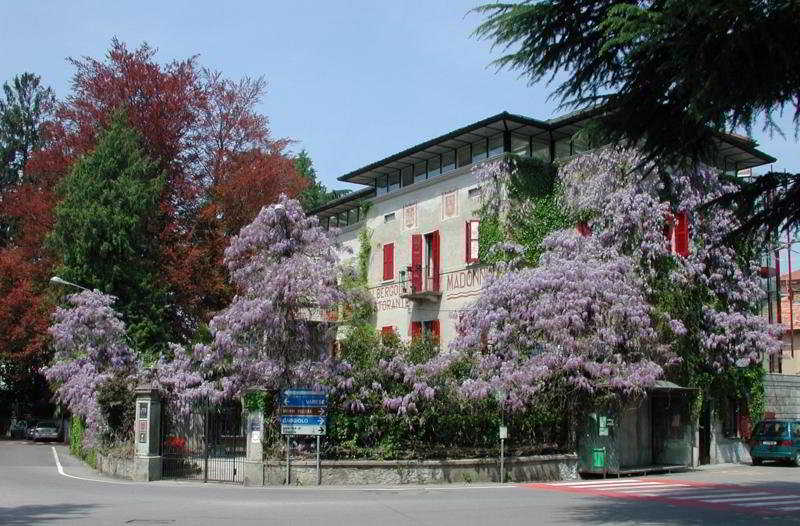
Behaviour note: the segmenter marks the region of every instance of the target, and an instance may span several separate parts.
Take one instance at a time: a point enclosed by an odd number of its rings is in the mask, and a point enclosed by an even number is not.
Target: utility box
[[[614,475],[655,471],[667,471],[683,469],[692,466],[693,424],[690,420],[690,405],[693,389],[683,388],[670,382],[659,381],[646,395],[639,405],[619,408],[599,408],[587,415],[579,427],[578,442],[579,472],[587,474]]]

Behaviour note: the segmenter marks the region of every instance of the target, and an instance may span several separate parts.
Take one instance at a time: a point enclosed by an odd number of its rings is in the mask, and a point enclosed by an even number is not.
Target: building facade
[[[339,177],[340,181],[361,184],[366,187],[313,211],[324,226],[339,229],[339,240],[351,253],[343,258],[355,257],[363,249],[369,250],[368,288],[376,304],[375,326],[382,332],[392,331],[402,338],[410,338],[427,332],[437,337],[444,347],[454,338],[459,313],[479,296],[488,271],[479,260],[479,212],[482,189],[475,170],[483,164],[496,161],[511,153],[553,161],[579,154],[583,150],[577,134],[593,115],[585,112],[545,121],[503,112],[412,147]],[[719,166],[730,174],[771,162],[773,158],[755,149],[750,142],[733,135],[720,140]]]

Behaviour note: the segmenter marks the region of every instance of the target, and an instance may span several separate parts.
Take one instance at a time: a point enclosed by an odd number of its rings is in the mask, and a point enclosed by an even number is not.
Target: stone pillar
[[[136,387],[135,394],[135,419],[134,430],[135,450],[133,480],[144,481],[160,480],[162,473],[162,458],[159,453],[161,433],[161,403],[159,393],[148,385]]]
[[[246,457],[244,461],[244,484],[247,486],[260,485],[264,485],[263,441],[264,425],[264,420],[263,409],[249,409],[243,398],[243,407],[246,425]]]

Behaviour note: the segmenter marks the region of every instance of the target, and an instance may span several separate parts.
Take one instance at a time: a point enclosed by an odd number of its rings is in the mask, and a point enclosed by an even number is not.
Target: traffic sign
[[[318,436],[326,434],[327,416],[326,418],[327,394],[323,392],[304,389],[286,389],[281,395],[281,433],[287,435],[303,435]]]
[[[288,389],[283,391],[281,399],[281,405],[295,407],[323,407],[327,405],[327,394],[324,392],[308,390],[294,389]]]

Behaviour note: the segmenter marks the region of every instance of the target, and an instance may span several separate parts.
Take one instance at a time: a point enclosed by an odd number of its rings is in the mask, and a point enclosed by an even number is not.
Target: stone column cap
[[[158,390],[152,385],[148,383],[144,383],[139,385],[135,388],[134,392],[137,397],[143,397],[148,396],[155,399],[160,398]]]

